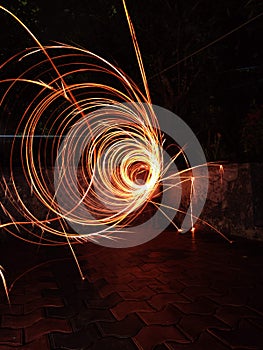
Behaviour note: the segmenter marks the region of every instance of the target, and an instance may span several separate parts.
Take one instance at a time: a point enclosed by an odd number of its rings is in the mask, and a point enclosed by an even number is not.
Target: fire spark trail
[[[38,246],[69,245],[78,264],[72,245],[88,241],[111,247],[128,247],[144,243],[155,237],[171,223],[179,232],[193,230],[205,202],[208,185],[208,174],[205,157],[198,141],[188,126],[177,116],[161,107],[152,105],[144,67],[134,28],[124,0],[123,4],[143,83],[144,92],[119,68],[89,50],[65,44],[42,45],[30,30],[11,12],[0,6],[0,9],[12,16],[31,37],[36,46],[18,53],[0,65],[5,78],[0,81],[5,90],[0,97],[0,103],[4,117],[7,112],[18,113],[21,117],[16,125],[10,148],[10,171],[3,173],[0,186],[6,200],[0,204],[5,217],[0,227],[10,234]],[[191,189],[187,209],[180,208],[182,188],[186,184]],[[166,135],[174,140],[177,151],[171,156],[165,147]],[[184,160],[185,169],[179,170],[175,164],[180,157]],[[183,216],[179,224],[174,222],[174,218],[178,212]],[[15,68],[19,72],[15,78],[9,72]],[[195,187],[203,189],[202,199]],[[18,102],[13,104],[18,91]]]

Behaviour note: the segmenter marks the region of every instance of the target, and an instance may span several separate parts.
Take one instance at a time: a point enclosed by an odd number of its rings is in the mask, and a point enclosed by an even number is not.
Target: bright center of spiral
[[[151,176],[149,167],[146,163],[142,162],[137,162],[132,164],[131,163],[130,170],[130,175],[129,173],[130,180],[136,184],[141,186],[147,184]]]

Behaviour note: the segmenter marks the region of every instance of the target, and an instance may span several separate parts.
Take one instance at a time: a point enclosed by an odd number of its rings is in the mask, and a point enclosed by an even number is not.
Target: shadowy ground
[[[3,288],[1,292],[0,312],[1,316],[0,343],[0,350],[28,349],[37,350],[53,349],[160,350],[190,350],[263,349],[263,248],[260,244],[240,240],[231,245],[213,233],[202,233],[179,235],[168,230],[152,241],[137,247],[126,249],[110,249],[88,243],[76,248],[81,267],[87,278],[83,282],[68,247],[48,248],[40,248],[37,255],[38,248],[11,238],[0,245],[1,263],[6,269],[6,274],[9,285],[16,277],[30,267],[36,267],[16,281],[10,293],[11,307],[7,304]]]

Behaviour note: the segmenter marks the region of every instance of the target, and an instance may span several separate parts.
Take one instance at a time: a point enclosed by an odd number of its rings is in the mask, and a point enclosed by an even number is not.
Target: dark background
[[[262,146],[263,130],[262,111],[263,105],[262,96],[263,76],[262,49],[263,15],[213,44],[214,40],[228,33],[263,12],[263,2],[256,0],[224,0],[220,1],[202,0],[127,0],[127,4],[137,35],[149,83],[153,103],[163,106],[175,112],[185,120],[197,135],[206,153],[208,160],[249,161],[260,161],[262,157]],[[76,0],[42,1],[17,0],[13,1],[2,1],[2,5],[16,14],[31,30],[44,45],[56,41],[68,43],[84,47],[104,57],[125,71],[143,89],[141,78],[121,0]],[[23,28],[5,13],[0,12],[0,62],[4,62],[7,58],[25,48],[36,45]],[[17,118],[13,116],[12,120],[6,121],[4,129],[11,133]],[[201,52],[194,52],[206,46]],[[0,86],[3,92],[4,86]]]

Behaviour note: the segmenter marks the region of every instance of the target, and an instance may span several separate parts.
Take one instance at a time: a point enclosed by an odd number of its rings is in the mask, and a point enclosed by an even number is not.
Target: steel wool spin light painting
[[[78,259],[74,252],[74,245],[90,241],[106,247],[121,248],[131,247],[145,243],[160,234],[169,225],[173,225],[174,231],[183,233],[194,229],[205,203],[208,189],[208,172],[205,154],[196,136],[185,122],[169,110],[152,104],[143,62],[133,25],[124,0],[124,9],[132,40],[142,82],[140,87],[121,69],[95,53],[81,47],[60,43],[46,46],[41,43],[24,23],[6,8],[0,6],[1,11],[9,15],[31,37],[33,46],[15,54],[0,65],[5,77],[1,79],[1,106],[8,106],[11,111],[15,91],[19,91],[22,102],[19,112],[21,116],[10,146],[10,167],[8,175],[2,173],[1,186],[6,199],[0,204],[5,217],[0,224],[0,228],[8,233],[37,246],[69,245],[78,264]],[[24,190],[18,185],[16,165],[17,161],[21,166],[19,176],[24,178]],[[188,189],[187,209],[180,206],[185,185]],[[23,193],[26,189],[30,194],[33,201],[25,201]],[[219,174],[223,173],[223,166],[215,164]],[[7,290],[2,268],[0,274]],[[13,67],[17,67],[17,77],[13,75]],[[214,228],[224,238],[230,242],[223,233]],[[181,220],[173,220],[179,212]],[[168,153],[171,145],[176,152]],[[167,138],[173,141],[167,147]],[[44,209],[39,212],[38,206]]]

